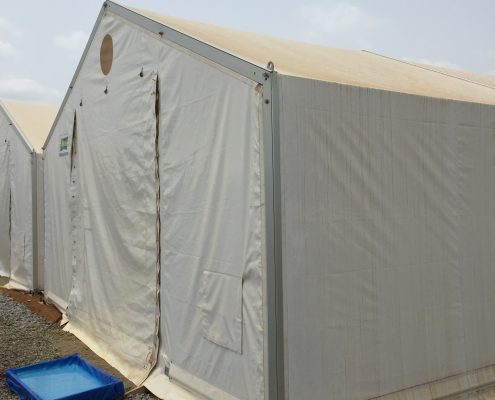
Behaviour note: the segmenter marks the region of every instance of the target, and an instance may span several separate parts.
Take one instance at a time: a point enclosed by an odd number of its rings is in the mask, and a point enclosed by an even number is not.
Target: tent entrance
[[[120,80],[92,81],[85,86],[85,95],[92,101],[81,100],[78,104],[73,133],[74,138],[71,151],[70,200],[73,281],[67,313],[70,320],[67,329],[81,339],[98,354],[114,365],[134,383],[139,384],[144,381],[155,364],[158,344],[159,304],[159,251],[157,236],[159,229],[158,209],[159,201],[157,135],[156,101],[157,74],[152,70],[144,70],[142,76],[137,68],[136,74]],[[114,66],[112,70],[116,77],[122,77],[121,64]]]

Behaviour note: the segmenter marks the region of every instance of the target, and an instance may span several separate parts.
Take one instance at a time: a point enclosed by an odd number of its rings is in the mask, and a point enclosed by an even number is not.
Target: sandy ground
[[[0,398],[4,400],[17,398],[4,389],[6,368],[14,368],[71,354],[78,353],[98,367],[122,380],[125,386],[126,392],[134,388],[133,384],[105,361],[99,357],[73,335],[62,330],[59,325],[61,314],[54,306],[45,304],[41,296],[0,288]],[[124,397],[128,399],[156,399],[156,397],[143,393]],[[0,286],[8,282],[0,277]]]

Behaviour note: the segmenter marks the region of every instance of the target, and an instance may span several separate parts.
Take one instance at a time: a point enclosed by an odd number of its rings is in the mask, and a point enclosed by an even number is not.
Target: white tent
[[[189,398],[187,394],[212,399],[300,399],[441,398],[495,381],[495,297],[491,288],[495,278],[495,190],[491,184],[495,153],[495,90],[486,86],[365,52],[340,50],[235,31],[105,3],[45,147],[47,296],[68,314],[68,328],[136,383],[143,383],[162,398]]]
[[[41,156],[42,146],[47,137],[57,111],[55,107],[42,104],[25,103],[10,101],[0,101],[0,276],[10,277],[9,287],[25,290],[41,289],[43,285],[43,245],[38,248],[38,235],[43,233],[42,180],[43,175]]]

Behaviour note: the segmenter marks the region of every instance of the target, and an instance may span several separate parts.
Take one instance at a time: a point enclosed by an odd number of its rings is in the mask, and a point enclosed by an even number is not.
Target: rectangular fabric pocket
[[[203,336],[209,341],[238,353],[242,355],[242,278],[220,273],[209,271],[204,271],[201,286],[201,303],[198,305],[202,312],[202,320]]]

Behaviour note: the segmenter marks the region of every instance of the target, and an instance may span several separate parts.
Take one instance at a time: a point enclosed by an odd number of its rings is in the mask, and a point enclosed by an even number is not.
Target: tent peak
[[[0,107],[4,112],[20,134],[30,151],[35,151],[39,153],[42,151],[42,146],[47,136],[54,121],[58,107],[51,105],[42,103],[24,102],[13,100],[0,100]]]

